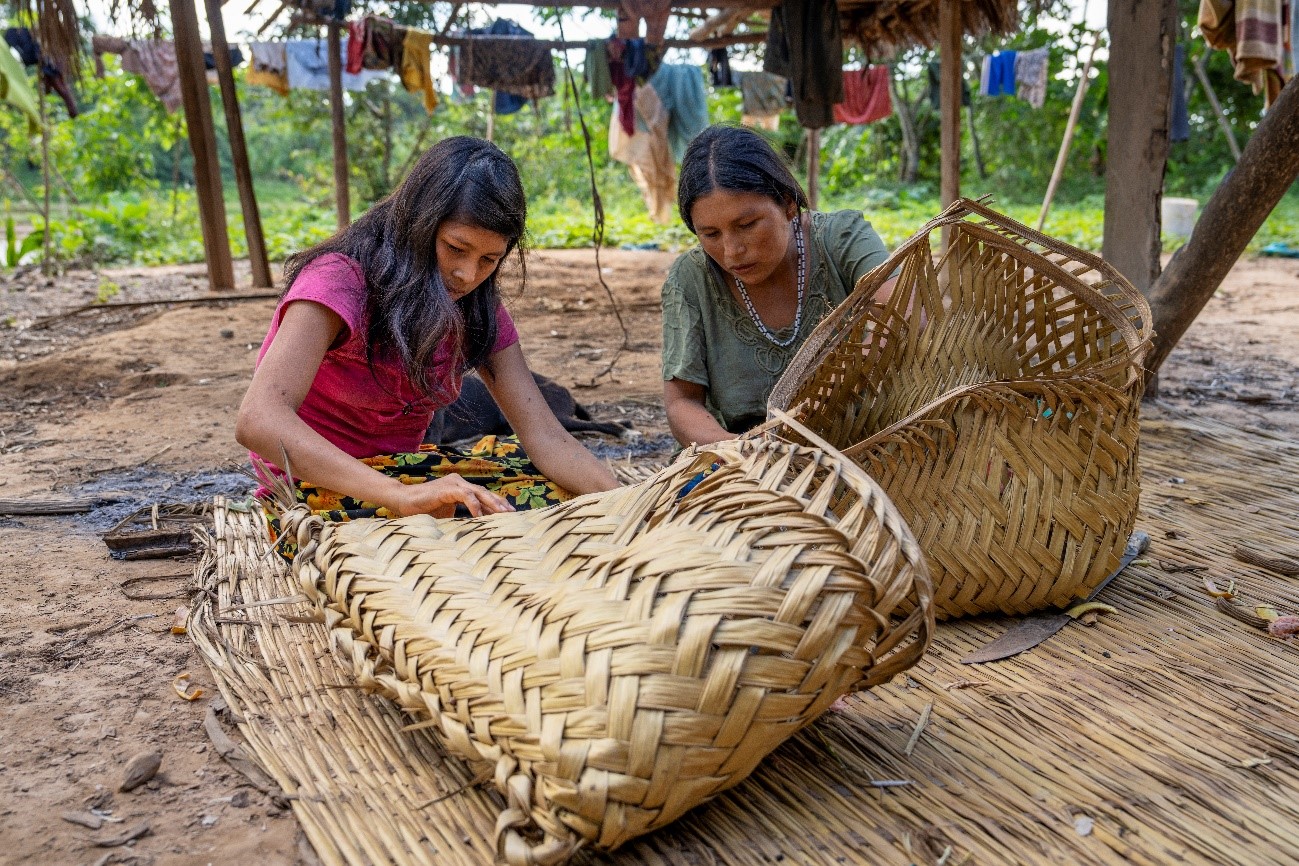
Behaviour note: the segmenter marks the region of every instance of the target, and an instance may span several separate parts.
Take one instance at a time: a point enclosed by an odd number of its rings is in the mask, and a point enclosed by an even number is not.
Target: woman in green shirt
[[[733,438],[765,420],[767,398],[811,330],[851,292],[859,278],[887,259],[888,250],[860,211],[808,212],[806,195],[782,159],[760,135],[745,128],[712,126],[691,141],[681,168],[678,199],[682,221],[699,238],[699,246],[677,258],[662,288],[664,398],[670,427],[678,442],[703,444]]]

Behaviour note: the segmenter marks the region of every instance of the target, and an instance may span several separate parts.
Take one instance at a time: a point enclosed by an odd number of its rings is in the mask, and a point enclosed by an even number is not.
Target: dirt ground
[[[249,487],[233,470],[245,456],[233,439],[234,417],[275,302],[271,300],[130,307],[102,307],[52,319],[101,298],[116,303],[206,296],[206,280],[200,266],[69,273],[50,281],[33,272],[0,275],[0,500],[82,495],[118,500],[85,515],[0,518],[0,863],[136,863],[313,862],[294,820],[219,758],[202,724],[216,690],[187,638],[170,633],[178,598],[129,601],[121,585],[134,578],[158,577],[146,585],[155,596],[182,590],[193,563],[182,560],[111,560],[99,533],[141,504],[200,499]],[[645,438],[629,445],[595,437],[589,441],[604,456],[667,454],[670,449],[660,398],[658,289],[673,256],[660,252],[604,251],[603,264],[629,334],[629,348],[596,274],[591,250],[534,252],[529,260],[527,289],[506,295],[533,368],[567,385],[598,419],[629,421]],[[1299,349],[1292,337],[1299,325],[1299,261],[1259,259],[1240,262],[1164,368],[1162,400],[1151,412],[1199,412],[1246,426],[1299,435]],[[128,759],[149,749],[162,754],[161,770],[151,781],[128,793],[118,791]],[[207,694],[191,703],[180,698],[172,680],[183,671]],[[143,824],[148,834],[118,847],[102,847]],[[71,814],[100,827],[96,831],[62,817]]]

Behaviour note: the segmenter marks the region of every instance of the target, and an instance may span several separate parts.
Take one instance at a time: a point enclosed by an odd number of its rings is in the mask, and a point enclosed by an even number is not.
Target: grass
[[[196,202],[192,192],[162,192],[114,193],[93,204],[55,208],[52,221],[59,254],[68,261],[152,265],[202,261],[203,251]],[[308,194],[288,183],[258,185],[259,205],[269,256],[275,261],[327,237],[334,231],[334,212],[328,192]],[[695,240],[677,218],[668,226],[651,222],[631,182],[602,190],[606,210],[605,241],[607,246],[652,245],[672,251],[688,248]],[[875,190],[858,195],[838,196],[822,202],[822,209],[861,209],[888,245],[895,247],[941,210],[936,199],[910,195],[906,190]],[[591,245],[592,213],[587,197],[553,197],[532,201],[529,218],[529,242],[533,248],[571,248]],[[1081,248],[1099,252],[1103,231],[1103,201],[1098,197],[1055,205],[1045,225],[1046,233]],[[1299,193],[1291,193],[1281,202],[1249,245],[1249,253],[1277,240],[1299,245]],[[225,206],[232,250],[237,257],[247,255],[239,202],[230,188]],[[1014,218],[1031,225],[1036,221],[1039,204],[993,203]],[[1169,253],[1184,241],[1182,237],[1164,236],[1164,250]],[[35,216],[15,208],[16,219]]]

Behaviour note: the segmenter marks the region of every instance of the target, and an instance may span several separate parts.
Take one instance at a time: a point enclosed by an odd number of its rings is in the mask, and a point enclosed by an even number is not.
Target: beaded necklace
[[[734,281],[750,317],[760,332],[771,342],[781,348],[789,347],[797,338],[800,329],[805,290],[805,249],[800,218],[796,216],[791,222],[797,253],[797,306],[795,319],[793,323],[791,336],[783,341],[779,340],[761,319],[752,302],[745,285],[740,278],[733,275]]]

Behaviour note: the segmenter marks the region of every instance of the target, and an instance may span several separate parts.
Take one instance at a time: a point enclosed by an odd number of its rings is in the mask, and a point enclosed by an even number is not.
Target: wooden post
[[[229,48],[225,33],[220,0],[205,0],[213,53],[224,109],[235,178],[240,200],[252,276],[252,286],[256,288],[269,288],[272,284],[264,237],[249,163],[240,110],[230,61]]]
[[[195,180],[210,287],[214,290],[232,290],[234,286],[233,270],[216,144],[197,16],[194,0],[169,0],[188,140],[193,156]]]
[[[1234,131],[1226,117],[1219,100],[1206,74],[1205,65],[1210,49],[1206,48],[1196,59],[1193,64],[1194,71],[1204,91],[1227,142],[1234,161],[1239,162],[1241,155],[1241,150],[1237,141]]]
[[[1154,350],[1146,362],[1148,371],[1156,373],[1170,352],[1221,283],[1264,221],[1299,175],[1299,76],[1290,81],[1263,117],[1246,144],[1240,160],[1206,204],[1187,243],[1179,249],[1149,292],[1155,331]],[[1157,390],[1157,382],[1146,393],[1152,397]]]
[[[808,160],[807,177],[807,190],[809,209],[814,211],[817,209],[819,193],[818,188],[820,156],[820,129],[807,129]]]
[[[328,69],[330,82],[330,105],[331,109],[336,209],[337,225],[340,230],[350,225],[350,198],[348,161],[342,85],[342,68],[340,26],[339,22],[331,21],[327,26]]]
[[[942,207],[946,208],[960,197],[961,78],[962,74],[962,29],[961,0],[940,0],[940,71],[941,171],[940,190]],[[945,226],[942,237],[942,248],[946,249],[950,232]]]
[[[1169,105],[1173,60],[1179,20],[1178,0],[1153,0],[1139,3],[1132,0],[1109,0],[1108,25],[1110,40],[1108,79],[1117,84],[1108,91],[1108,134],[1103,257],[1143,292],[1148,291],[1160,272],[1161,228],[1160,206],[1169,142]]]
[[[1073,136],[1089,84],[1089,74],[1100,39],[1097,33],[1083,68],[1081,76],[1071,108],[1057,158],[1037,221],[1036,228],[1041,231],[1064,171]]]

